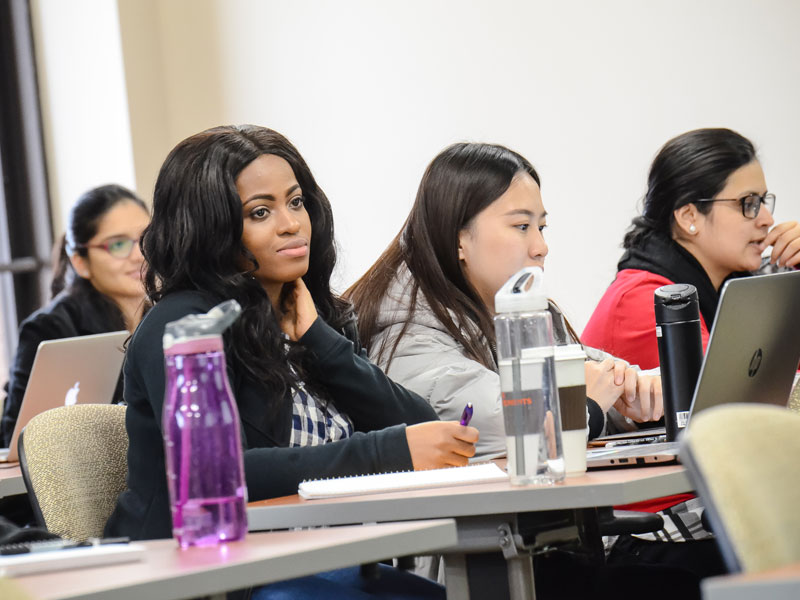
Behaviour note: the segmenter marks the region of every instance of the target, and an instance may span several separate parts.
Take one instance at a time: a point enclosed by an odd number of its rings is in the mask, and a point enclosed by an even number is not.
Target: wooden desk
[[[751,600],[755,598],[760,598],[772,600],[795,600],[800,597],[800,562],[781,568],[758,573],[729,575],[705,579],[701,583],[702,593],[704,600]]]
[[[405,554],[433,552],[456,543],[456,529],[453,520],[426,521],[251,534],[243,541],[215,548],[192,548],[180,551],[173,540],[140,542],[148,548],[144,561],[132,563],[41,574],[16,578],[15,582],[36,600],[88,599],[138,600],[145,598],[173,600],[218,594],[235,589],[280,581],[340,568],[373,562]]]
[[[466,599],[470,597],[467,565],[465,555],[471,553],[502,552],[506,560],[511,598],[533,598],[532,549],[577,538],[579,531],[575,525],[563,525],[564,513],[581,509],[625,504],[690,491],[692,487],[682,466],[659,466],[654,467],[592,471],[558,485],[515,487],[506,482],[318,500],[304,500],[295,495],[252,503],[248,506],[248,518],[251,530],[264,530],[311,526],[444,518],[455,518],[458,530],[458,544],[445,550],[448,598]]]
[[[13,466],[0,466],[0,498],[13,495],[24,494],[27,492],[25,487],[20,468],[18,463]]]
[[[591,471],[580,477],[567,478],[565,483],[551,486],[535,486],[515,487],[506,482],[358,496],[332,499],[304,500],[296,495],[250,503],[248,507],[249,530],[254,531],[323,525],[330,525],[484,515],[622,505],[673,494],[691,491],[692,487],[682,466],[673,465],[641,468],[620,468],[601,471]]]

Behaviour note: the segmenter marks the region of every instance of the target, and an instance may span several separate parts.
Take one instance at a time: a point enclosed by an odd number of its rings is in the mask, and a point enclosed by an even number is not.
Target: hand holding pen
[[[473,412],[473,405],[469,402],[462,412],[460,421],[430,421],[411,425],[406,427],[406,438],[414,470],[420,470],[467,465],[469,459],[475,455],[475,444],[479,438],[479,433],[477,429],[469,425]]]

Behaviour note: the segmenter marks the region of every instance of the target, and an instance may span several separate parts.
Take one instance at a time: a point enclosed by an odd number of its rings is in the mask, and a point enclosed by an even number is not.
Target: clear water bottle
[[[182,547],[205,546],[242,539],[247,531],[246,508],[247,492],[245,483],[238,411],[228,380],[221,333],[240,315],[241,309],[237,301],[229,300],[215,307],[205,314],[191,315],[167,324],[163,339],[166,373],[166,386],[162,425],[174,536]]]
[[[495,298],[495,325],[510,482],[515,485],[561,482],[566,475],[563,458],[560,411],[555,373],[552,320],[543,286],[543,273],[540,267],[529,267],[518,272],[500,289]]]

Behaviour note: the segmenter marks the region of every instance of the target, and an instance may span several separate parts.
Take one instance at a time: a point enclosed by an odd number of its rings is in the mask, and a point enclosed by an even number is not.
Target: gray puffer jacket
[[[500,380],[497,372],[466,356],[463,346],[454,339],[433,313],[423,294],[418,293],[415,311],[409,316],[410,274],[405,267],[395,279],[381,305],[378,321],[379,333],[369,344],[369,358],[384,370],[391,379],[425,398],[443,420],[458,420],[467,402],[473,402],[474,412],[472,424],[480,430],[480,438],[476,446],[476,457],[505,454],[506,444],[500,392]],[[603,412],[594,401],[587,400],[587,415],[594,435],[605,429]],[[551,304],[551,311],[555,312],[554,327],[557,342],[566,343],[562,314]],[[388,355],[407,320],[408,326],[394,353],[391,362],[387,365]],[[608,356],[591,352],[589,358],[602,359]]]

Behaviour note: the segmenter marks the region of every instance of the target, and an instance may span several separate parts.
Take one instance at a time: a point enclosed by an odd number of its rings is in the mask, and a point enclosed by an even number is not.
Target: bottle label
[[[656,328],[656,336],[660,338],[661,336],[662,338],[662,331],[661,327],[657,325]]]
[[[512,406],[531,405],[533,400],[529,397],[517,398],[507,398],[506,393],[502,393],[502,405],[507,407]]]
[[[677,411],[676,414],[676,422],[678,428],[684,428],[687,426],[689,418],[689,411]]]

